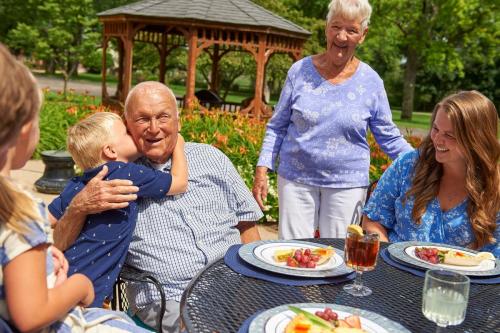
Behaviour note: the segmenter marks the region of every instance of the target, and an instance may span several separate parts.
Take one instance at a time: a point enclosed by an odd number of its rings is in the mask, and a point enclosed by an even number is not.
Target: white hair
[[[179,113],[177,106],[176,98],[172,90],[164,84],[160,82],[154,81],[145,81],[138,84],[131,89],[125,101],[124,108],[124,115],[126,116],[129,110],[129,105],[131,100],[138,94],[142,93],[146,93],[152,90],[158,90],[163,91],[170,95],[172,99],[176,106],[177,114]]]
[[[360,19],[361,27],[363,31],[367,28],[369,23],[372,10],[371,6],[367,0],[332,0],[328,6],[327,23],[328,23],[335,17],[343,17],[349,19]]]

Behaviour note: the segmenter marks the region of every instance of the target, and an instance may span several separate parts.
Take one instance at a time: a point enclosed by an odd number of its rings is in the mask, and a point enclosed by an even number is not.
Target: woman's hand
[[[253,195],[257,202],[259,206],[262,210],[265,210],[264,201],[266,200],[268,192],[268,180],[267,175],[268,167],[258,166],[257,165],[256,169],[253,186],[252,191]]]
[[[370,220],[365,214],[363,217],[362,226],[367,232],[371,233],[375,233],[379,234],[380,238],[379,239],[384,242],[389,242],[388,238],[388,234],[387,231],[384,226],[383,226],[379,223],[375,221]]]
[[[54,266],[54,274],[56,275],[56,279],[54,287],[56,287],[63,283],[67,278],[68,269],[69,267],[68,262],[63,253],[58,249],[54,246],[50,246],[49,251],[51,252]]]

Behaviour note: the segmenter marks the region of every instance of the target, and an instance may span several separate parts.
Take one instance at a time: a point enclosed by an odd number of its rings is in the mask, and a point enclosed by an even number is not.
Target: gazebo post
[[[167,48],[167,38],[168,34],[167,32],[163,32],[162,34],[162,38],[161,43],[159,50],[160,61],[159,68],[159,82],[164,83],[165,83],[166,64]]]
[[[124,49],[123,40],[120,36],[119,38],[117,38],[118,44],[117,42],[118,50],[118,77],[117,88],[115,94],[115,99],[120,100],[123,93],[123,87],[124,65]]]
[[[102,52],[102,66],[101,70],[102,82],[101,81],[102,89],[102,100],[104,100],[108,98],[107,85],[106,86],[107,72],[107,49],[109,40],[108,37],[103,37]]]
[[[196,62],[198,50],[197,43],[198,42],[197,29],[192,28],[189,30],[188,47],[188,59],[186,87],[185,105],[189,108],[195,97]]]
[[[262,99],[264,79],[265,66],[266,62],[265,56],[266,50],[266,35],[262,34],[259,34],[259,44],[257,53],[256,62],[257,67],[256,74],[255,91],[253,107],[254,116],[258,119],[260,118],[262,105]]]
[[[133,33],[132,24],[128,21],[126,32],[126,36],[123,37],[124,51],[124,60],[123,62],[124,66],[123,70],[124,70],[123,80],[122,93],[120,97],[120,102],[124,103],[129,91],[131,87],[132,79],[132,68],[133,46]]]
[[[212,60],[211,77],[210,89],[218,94],[219,92],[219,64],[221,57],[219,53],[219,46],[218,44],[214,44],[213,54],[211,56]]]

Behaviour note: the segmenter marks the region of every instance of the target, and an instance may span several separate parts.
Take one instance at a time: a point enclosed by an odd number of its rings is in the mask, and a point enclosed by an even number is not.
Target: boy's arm
[[[170,195],[178,194],[186,192],[188,183],[188,169],[186,157],[184,149],[184,140],[182,136],[178,134],[177,142],[172,155],[172,163],[171,172],[172,180],[170,188],[167,194]]]
[[[102,170],[91,180],[87,184],[84,189],[75,196],[61,217],[54,223],[57,217],[48,217],[54,229],[54,245],[62,251],[64,251],[72,244],[73,244],[80,233],[87,215],[101,212],[112,209],[118,209],[127,207],[129,202],[137,199],[137,195],[138,187],[134,186],[130,180],[122,180],[118,179],[106,181],[103,180],[109,170],[105,165]]]

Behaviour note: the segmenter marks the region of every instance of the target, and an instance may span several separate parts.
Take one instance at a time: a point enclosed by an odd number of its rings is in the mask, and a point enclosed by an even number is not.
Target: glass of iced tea
[[[365,234],[348,230],[345,241],[344,254],[344,259],[347,266],[350,267],[356,271],[356,277],[353,284],[345,285],[343,288],[346,292],[354,296],[369,296],[373,291],[362,283],[362,273],[368,271],[372,270],[375,268],[379,251],[379,235],[375,233],[371,233]]]

